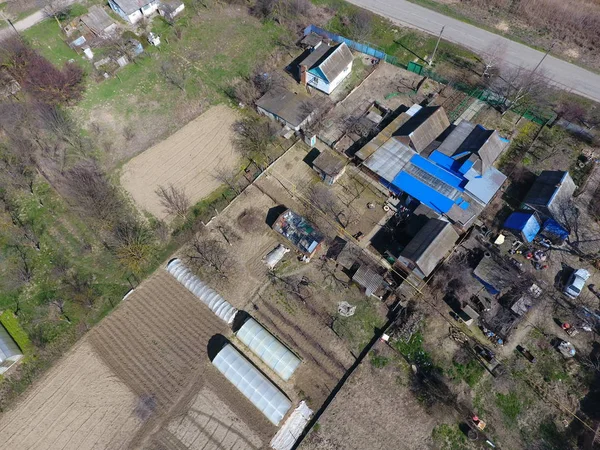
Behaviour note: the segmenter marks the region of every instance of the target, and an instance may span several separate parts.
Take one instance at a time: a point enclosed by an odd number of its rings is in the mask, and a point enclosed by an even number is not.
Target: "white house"
[[[332,47],[320,41],[316,46],[312,47],[310,53],[304,60],[299,63],[300,79],[302,84],[312,86],[329,95],[350,73],[352,68],[353,58],[351,51],[345,43],[342,43]]]
[[[150,15],[158,9],[160,2],[159,0],[108,0],[110,7],[120,16],[125,20],[133,24],[137,23],[141,19]]]

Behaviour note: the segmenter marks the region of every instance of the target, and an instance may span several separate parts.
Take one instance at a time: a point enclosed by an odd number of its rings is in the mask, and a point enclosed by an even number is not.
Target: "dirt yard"
[[[232,171],[236,169],[239,158],[233,147],[232,138],[233,134],[232,126],[237,118],[236,113],[226,106],[220,105],[210,109],[169,137],[131,160],[123,167],[121,178],[122,185],[128,191],[139,208],[161,219],[165,219],[167,215],[163,209],[155,192],[158,187],[172,184],[176,187],[184,189],[191,201],[196,202],[205,197],[222,184],[215,177],[217,170]]]
[[[320,419],[318,430],[314,429],[300,447],[303,450],[366,449],[397,449],[416,450],[432,448],[431,434],[437,420],[425,411],[405,384],[407,379],[407,367],[394,361],[382,368],[374,368],[367,358],[347,382]],[[379,342],[376,347],[381,353],[392,358],[392,351]]]

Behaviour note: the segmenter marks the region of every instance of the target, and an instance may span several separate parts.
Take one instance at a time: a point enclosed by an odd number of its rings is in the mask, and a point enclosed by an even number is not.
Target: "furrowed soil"
[[[135,157],[124,165],[121,176],[121,183],[141,210],[146,211],[158,218],[165,219],[167,216],[155,192],[158,187],[172,185],[179,189],[183,189],[193,204],[207,196],[222,184],[215,176],[219,170],[230,172],[234,171],[238,165],[239,157],[233,147],[233,134],[232,125],[238,117],[234,111],[226,106],[220,105],[210,109],[161,142]]]

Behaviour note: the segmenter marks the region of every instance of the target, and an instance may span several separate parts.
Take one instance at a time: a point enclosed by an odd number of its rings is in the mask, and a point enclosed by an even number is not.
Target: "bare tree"
[[[271,122],[259,117],[247,117],[234,123],[233,128],[237,135],[235,141],[235,145],[240,154],[254,162],[260,167],[264,167],[265,161],[268,165],[271,161],[270,147],[276,142],[276,135],[277,129]],[[260,165],[256,160],[258,155],[266,160]]]
[[[215,180],[225,184],[237,195],[239,195],[241,191],[240,185],[239,185],[236,174],[231,172],[232,171],[222,168],[216,168],[214,176]]]
[[[98,167],[95,161],[91,160],[87,160],[78,164],[66,173],[66,177],[67,193],[72,200],[77,203],[81,211],[90,217],[108,222],[114,222],[122,213],[124,208],[124,204],[116,189],[110,182],[103,171]]]
[[[309,192],[309,200],[313,210],[311,214],[311,218],[316,221],[319,217],[319,211],[328,215],[331,215],[342,228],[347,228],[356,222],[359,217],[358,213],[351,207],[345,207],[340,204],[332,189],[322,184],[317,184],[312,186]]]
[[[191,203],[183,188],[177,188],[172,183],[167,186],[160,185],[155,192],[158,197],[163,208],[167,214],[183,218],[185,217],[189,209]]]
[[[535,72],[521,66],[519,67],[503,70],[501,75],[491,80],[488,86],[491,91],[495,93],[504,100],[502,109],[505,112],[516,109],[521,110],[531,108],[538,108],[546,106],[551,91],[548,80],[542,71]]]
[[[348,16],[349,26],[348,26],[351,38],[360,42],[368,41],[373,31],[373,14],[366,10],[359,8],[354,11]]]
[[[571,252],[579,257],[593,262],[600,258],[600,229],[593,219],[584,212],[570,199],[565,199],[557,203],[557,209],[560,213],[556,219],[570,234],[566,241]]]
[[[222,279],[228,279],[232,272],[235,265],[234,260],[226,248],[217,240],[208,236],[204,232],[194,238],[188,249],[187,256],[187,261],[198,269],[203,271],[203,273],[213,274]]]
[[[498,74],[499,67],[506,57],[507,48],[505,43],[499,39],[492,42],[481,55],[481,61],[484,67],[482,74],[483,78],[490,78]]]
[[[185,93],[186,87],[186,81],[189,75],[189,71],[187,65],[183,64],[179,64],[171,60],[169,61],[165,61],[161,66],[161,72],[164,78],[170,83]]]

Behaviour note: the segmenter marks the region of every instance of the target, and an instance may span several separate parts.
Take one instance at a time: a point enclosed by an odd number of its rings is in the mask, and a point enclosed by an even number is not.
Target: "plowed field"
[[[133,292],[124,302],[48,373],[14,409],[0,417],[0,448],[16,450],[59,449],[120,449],[141,448],[172,449],[263,449],[276,430],[259,411],[236,390],[212,365],[207,355],[207,343],[216,334],[230,335],[229,328],[193,295],[161,268],[156,273]]]
[[[122,185],[128,191],[139,208],[149,212],[162,220],[167,216],[155,192],[158,187],[171,185],[183,189],[193,204],[205,197],[220,186],[221,182],[215,179],[216,170],[232,171],[236,169],[239,158],[233,147],[232,139],[233,135],[232,126],[237,117],[234,111],[226,106],[219,104],[186,125],[171,136],[131,160],[124,166],[121,178]]]

